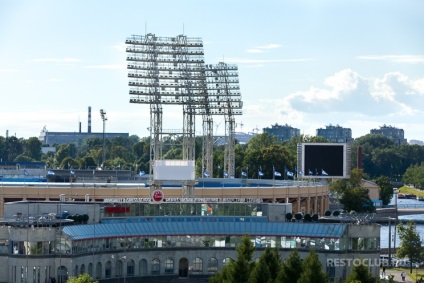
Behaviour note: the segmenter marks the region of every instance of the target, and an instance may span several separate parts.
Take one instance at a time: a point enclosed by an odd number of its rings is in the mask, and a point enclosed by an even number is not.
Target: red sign
[[[152,198],[154,202],[160,202],[164,199],[164,195],[162,191],[160,190],[154,190],[152,194]]]
[[[126,207],[127,206],[123,207],[105,207],[105,212],[107,213],[111,213],[120,214],[129,213],[130,211],[130,207]]]

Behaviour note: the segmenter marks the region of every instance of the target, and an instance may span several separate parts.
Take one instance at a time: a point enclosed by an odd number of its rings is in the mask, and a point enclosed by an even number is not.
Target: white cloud
[[[352,70],[345,69],[323,80],[322,86],[314,85],[307,89],[295,92],[272,102],[273,108],[279,110],[278,119],[268,119],[268,121],[282,121],[302,130],[306,130],[308,134],[315,134],[315,129],[331,124],[339,124],[344,127],[351,127],[355,137],[369,133],[369,129],[376,128],[382,124],[405,125],[412,128],[414,123],[423,124],[424,102],[422,98],[424,94],[424,79],[412,80],[402,73],[397,72],[385,74],[382,78],[373,79],[363,77]],[[273,113],[271,109],[266,109],[267,113]],[[266,102],[266,105],[271,105],[271,102]]]
[[[250,53],[264,53],[265,51],[261,49],[249,49],[245,52]]]
[[[250,49],[249,49],[245,52],[250,53],[261,53],[268,52],[269,49],[274,49],[279,48],[282,46],[278,44],[268,44],[266,45],[258,46],[254,48]]]
[[[32,62],[55,62],[66,63],[70,63],[81,62],[81,60],[80,59],[72,58],[37,58],[32,60],[34,61]]]
[[[247,53],[262,53],[269,52],[270,49],[276,49],[281,47],[281,45],[279,44],[265,44],[267,45],[263,45],[252,48],[246,50]]]
[[[0,73],[12,73],[19,72],[19,70],[17,69],[0,69]]]
[[[311,61],[314,59],[305,58],[285,59],[253,59],[235,58],[225,58],[226,63],[227,62],[234,63],[266,63],[285,62],[302,62]]]
[[[264,45],[256,47],[258,49],[274,49],[282,47],[280,44],[266,44],[268,45]]]
[[[124,43],[118,43],[110,47],[120,52],[126,52],[126,44]]]
[[[94,69],[125,69],[128,67],[124,64],[111,64],[107,65],[93,65],[85,66],[85,68]]]
[[[359,56],[356,58],[363,60],[385,61],[389,62],[398,63],[407,63],[411,64],[424,63],[424,55],[372,55],[370,56]]]
[[[60,78],[51,78],[46,81],[48,82],[61,82],[64,80]]]

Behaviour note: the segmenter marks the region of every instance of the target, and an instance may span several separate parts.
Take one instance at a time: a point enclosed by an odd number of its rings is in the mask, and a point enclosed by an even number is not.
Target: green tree
[[[297,249],[294,249],[285,260],[281,263],[281,267],[277,276],[277,278],[276,282],[286,283],[291,282],[297,282],[297,281],[302,273],[302,261],[300,257]]]
[[[353,211],[361,213],[364,212],[374,212],[375,208],[372,201],[369,196],[369,190],[363,187],[354,187],[344,192],[340,200],[340,204],[342,204],[343,208],[348,211]]]
[[[24,154],[21,154],[17,156],[16,157],[13,161],[16,162],[33,162],[37,161],[32,158]]]
[[[352,144],[352,168],[357,168],[357,150],[360,146],[362,150],[362,161],[363,163],[361,168],[368,174],[373,178],[378,176],[378,171],[383,172],[374,163],[372,159],[376,149],[380,148],[384,148],[393,147],[394,145],[393,141],[381,134],[368,134],[354,140]],[[390,173],[390,163],[385,165],[386,169],[386,173]],[[390,175],[386,174],[388,176]]]
[[[222,283],[226,282],[231,283],[244,283],[248,282],[250,275],[251,270],[253,270],[256,264],[252,261],[253,253],[255,248],[251,241],[249,236],[245,235],[242,239],[241,244],[237,248],[237,260],[232,260],[225,265],[220,273],[218,273],[209,279],[209,283]]]
[[[382,200],[383,205],[388,205],[393,196],[393,187],[390,182],[389,178],[385,176],[381,176],[375,180],[376,184],[379,186],[380,192],[380,200]]]
[[[319,260],[317,253],[313,250],[311,250],[307,257],[304,260],[302,266],[302,272],[298,280],[297,279],[297,283],[329,283],[329,279],[327,274],[325,273],[324,273],[322,265],[320,261]],[[291,282],[295,282],[293,281],[288,281]]]
[[[339,179],[330,181],[330,190],[334,193],[340,197],[340,202],[343,206],[345,210],[353,210],[357,212],[372,212],[376,210],[369,196],[369,190],[363,187],[363,180],[362,182],[363,171],[360,169],[353,169],[351,173],[350,179]]]
[[[249,236],[245,235],[242,239],[241,244],[237,248],[238,255],[236,260],[234,263],[234,267],[233,282],[243,283],[247,282],[250,276],[250,272],[253,268],[255,263],[252,261],[253,253],[255,248],[251,241]]]
[[[375,283],[380,282],[375,278],[374,278],[370,272],[368,267],[361,264],[354,266],[354,267],[351,273],[346,280],[345,283],[354,283],[358,282],[363,283]]]
[[[39,139],[35,137],[32,137],[24,141],[23,146],[23,153],[28,156],[34,160],[39,161],[41,160],[41,154],[42,156],[41,147],[42,145]]]
[[[273,283],[273,280],[271,272],[265,258],[261,256],[258,262],[255,266],[253,270],[251,272],[249,278],[247,282],[250,283]]]
[[[275,144],[277,142],[276,141],[275,137],[266,132],[261,134],[260,134],[253,137],[248,141],[247,146],[247,150],[249,151],[254,150],[252,151],[259,150],[260,150],[266,147],[268,147]]]
[[[265,164],[262,166],[264,177],[272,179],[273,177],[273,170],[277,171],[283,174],[285,167],[289,168],[293,168],[294,164],[294,160],[290,160],[288,151],[286,147],[280,144],[275,144],[268,147],[261,149],[260,153],[261,155],[261,164]]]
[[[98,281],[93,279],[91,276],[85,273],[78,276],[79,277],[74,276],[69,278],[66,282],[67,283],[98,283]]]
[[[79,164],[75,160],[70,157],[65,157],[60,164],[60,168],[64,169],[79,168]]]
[[[5,143],[6,151],[6,160],[2,160],[5,161],[13,161],[18,155],[23,154],[23,150],[22,139],[19,139],[14,136],[12,136],[7,138]]]
[[[424,166],[420,165],[422,166],[413,165],[406,170],[403,176],[403,180],[405,184],[410,184],[414,186],[416,188],[422,190],[424,189]]]
[[[276,280],[281,262],[278,250],[277,248],[273,248],[267,247],[261,255],[258,262],[255,266],[250,275],[248,283],[252,283],[273,282]]]
[[[410,271],[412,274],[412,266],[413,262],[418,262],[422,261],[423,257],[423,249],[422,244],[419,233],[417,231],[415,222],[410,221],[405,225],[402,223],[397,224],[397,229],[400,241],[399,247],[397,250],[396,255],[400,258],[408,257],[410,262]]]

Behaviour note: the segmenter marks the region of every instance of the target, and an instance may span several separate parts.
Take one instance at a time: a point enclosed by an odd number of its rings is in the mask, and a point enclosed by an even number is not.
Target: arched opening
[[[147,261],[145,259],[141,259],[139,262],[139,275],[142,276],[146,276],[147,274]]]
[[[65,283],[68,279],[68,271],[66,267],[64,266],[60,266],[57,270],[57,283]]]
[[[179,261],[179,277],[188,277],[188,259],[186,258],[181,258]]]

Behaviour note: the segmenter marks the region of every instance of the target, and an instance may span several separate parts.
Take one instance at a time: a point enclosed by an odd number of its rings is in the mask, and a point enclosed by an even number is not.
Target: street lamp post
[[[397,188],[393,188],[393,190],[395,198],[395,219],[394,240],[394,252],[396,255],[396,232],[398,220],[398,205],[397,201],[398,195],[398,190]]]
[[[103,122],[103,138],[102,155],[102,162],[101,166],[103,170],[104,167],[105,157],[105,122],[107,121],[106,112],[102,109],[100,109],[100,112],[101,118]]]

